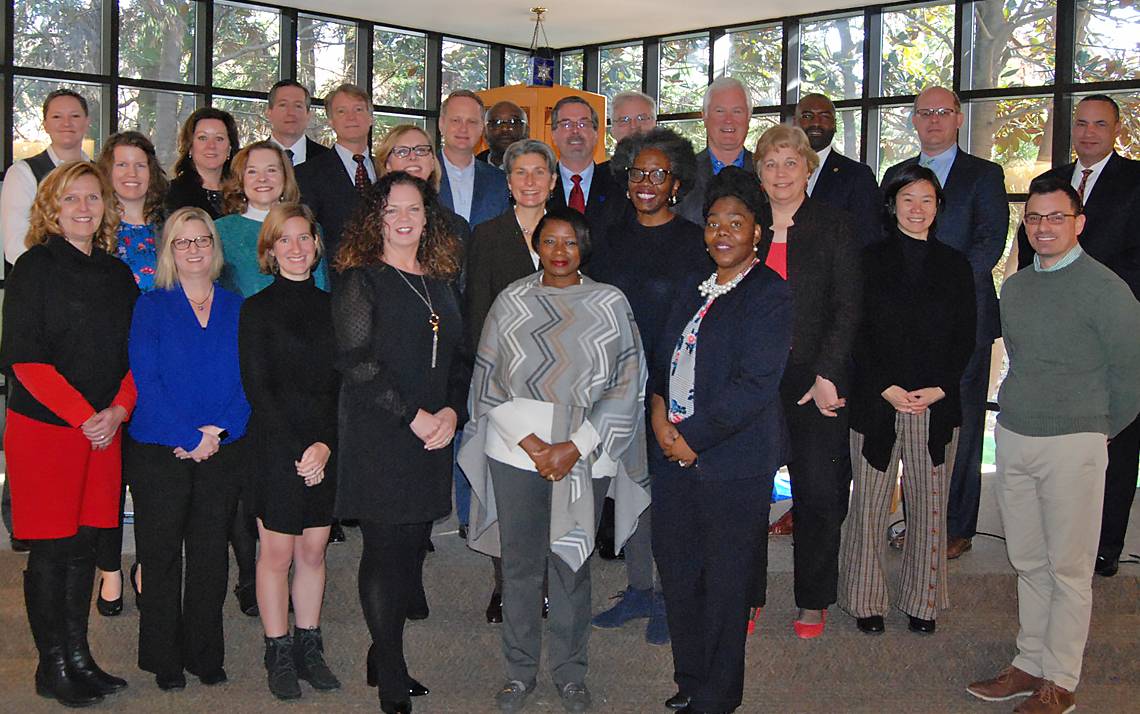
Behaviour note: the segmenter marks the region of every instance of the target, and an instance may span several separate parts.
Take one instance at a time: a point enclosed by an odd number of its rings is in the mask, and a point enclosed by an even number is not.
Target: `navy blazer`
[[[708,186],[714,174],[710,153],[707,147],[696,155],[697,163],[697,171],[694,184],[687,192],[685,196],[674,208],[674,212],[703,227],[705,223],[705,219],[703,209]],[[755,173],[753,153],[745,149],[743,169],[750,173]]]
[[[1085,227],[1079,239],[1083,250],[1110,269],[1125,281],[1140,300],[1140,242],[1136,238],[1137,225],[1140,220],[1140,161],[1129,159],[1113,152],[1084,203]],[[1018,268],[1031,264],[1034,254],[1022,224],[1018,232]],[[1075,162],[1048,171],[1044,175],[1056,175],[1071,183],[1076,166]]]
[[[936,239],[958,250],[966,256],[973,270],[977,308],[977,346],[987,345],[1001,335],[997,296],[991,272],[1003,255],[1009,226],[1009,210],[1002,166],[972,155],[959,148],[944,187],[945,203],[937,217]],[[917,163],[919,157],[915,156],[888,168],[881,185],[886,186],[901,167]]]
[[[839,153],[833,148],[824,163],[811,194],[812,198],[830,206],[847,212],[853,220],[862,248],[882,240],[883,197],[872,170],[868,165],[851,159]]]
[[[787,434],[778,389],[790,348],[793,314],[791,293],[786,282],[762,264],[756,265],[735,289],[715,301],[702,319],[698,339],[693,414],[675,426],[699,458],[693,466],[684,469],[666,460],[655,438],[648,439],[651,470],[655,478],[691,478],[714,481],[770,477],[786,460]],[[657,349],[655,363],[651,366],[650,389],[668,403],[671,362],[677,341],[688,323],[705,301],[696,288],[700,280],[693,276],[680,287]]]
[[[510,207],[509,194],[505,172],[485,162],[474,159],[475,172],[470,217],[468,223],[472,229],[484,222],[500,215]],[[441,182],[439,193],[440,204],[449,209],[455,210],[448,174],[444,165],[442,151],[438,156],[440,166]]]
[[[331,265],[335,258],[340,239],[344,229],[360,204],[361,198],[338,153],[333,149],[308,157],[306,161],[296,168],[296,175],[301,192],[301,199],[313,212],[318,223],[322,228],[326,254]],[[330,278],[335,278],[334,272],[330,270]]]

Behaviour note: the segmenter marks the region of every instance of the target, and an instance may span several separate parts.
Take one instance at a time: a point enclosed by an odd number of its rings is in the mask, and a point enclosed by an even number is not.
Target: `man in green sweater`
[[[1001,326],[1010,365],[999,395],[996,490],[1010,562],[1018,573],[1019,627],[1015,660],[994,678],[971,684],[966,691],[988,702],[1032,695],[1014,710],[1021,714],[1061,714],[1075,709],[1074,691],[1079,679],[1092,605],[1091,583],[1098,544],[1107,459],[1107,440],[1122,431],[1140,412],[1140,305],[1126,284],[1109,269],[1083,253],[1078,241],[1085,224],[1079,196],[1067,180],[1047,175],[1033,180],[1023,218],[1028,238],[1037,255],[1034,262],[1005,281],[1001,297]]]

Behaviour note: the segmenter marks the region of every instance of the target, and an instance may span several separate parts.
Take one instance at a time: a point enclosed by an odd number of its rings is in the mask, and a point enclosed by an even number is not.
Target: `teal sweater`
[[[1140,305],[1126,284],[1106,267],[1084,253],[1069,265],[1053,272],[1039,272],[1028,266],[1004,281],[1000,303],[1002,332],[1010,367],[1000,390],[998,423],[1021,436],[1051,436],[1090,432],[1116,436],[1140,413]]]
[[[248,297],[258,292],[272,283],[275,277],[261,272],[258,264],[257,243],[262,223],[239,214],[231,214],[218,219],[216,225],[223,247],[225,262],[220,281],[222,286],[244,297]],[[328,292],[327,259],[323,256],[313,271],[316,286]]]

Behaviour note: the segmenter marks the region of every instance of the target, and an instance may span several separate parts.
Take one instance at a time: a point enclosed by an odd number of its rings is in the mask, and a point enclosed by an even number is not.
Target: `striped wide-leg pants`
[[[875,469],[862,455],[864,436],[855,431],[849,432],[854,484],[850,509],[843,528],[840,555],[840,588],[838,605],[854,617],[885,616],[890,601],[885,574],[886,535],[895,480],[895,464],[902,460],[902,482],[907,502],[907,531],[896,604],[905,614],[922,619],[935,620],[938,612],[949,607],[946,568],[946,505],[958,434],[957,428],[946,448],[944,463],[936,467],[930,458],[928,446],[929,410],[919,414],[896,414],[896,440],[886,472]]]

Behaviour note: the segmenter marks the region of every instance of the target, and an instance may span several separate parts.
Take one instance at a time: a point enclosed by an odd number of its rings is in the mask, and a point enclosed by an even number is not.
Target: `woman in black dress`
[[[203,209],[215,220],[224,214],[222,184],[230,175],[231,159],[241,147],[236,122],[230,113],[212,107],[203,107],[192,113],[180,128],[178,138],[178,157],[166,199],[166,206],[168,213],[188,205]]]
[[[316,286],[312,271],[321,259],[322,247],[314,217],[307,207],[293,202],[272,207],[260,231],[257,248],[261,271],[275,276],[273,283],[244,302],[239,325],[239,351],[243,386],[252,408],[250,427],[256,457],[250,485],[251,505],[257,520],[261,548],[257,562],[257,597],[266,643],[265,661],[270,691],[281,700],[301,697],[298,678],[305,679],[317,690],[336,689],[341,685],[324,662],[320,617],[325,581],[325,559],[335,494],[335,468],[331,457],[336,445],[338,376],[334,369],[334,349],[330,295]],[[289,571],[293,567],[292,600],[295,616],[294,636],[288,631]]]
[[[345,230],[335,265],[341,274],[332,303],[338,366],[342,374],[339,419],[337,518],[359,519],[364,541],[359,573],[359,590],[365,619],[373,640],[367,660],[377,679],[383,712],[412,712],[410,696],[427,694],[427,689],[410,677],[403,651],[403,629],[410,599],[414,594],[419,555],[434,520],[447,516],[451,506],[451,440],[464,409],[470,374],[469,362],[459,354],[465,337],[454,279],[459,272],[460,258],[456,238],[447,232],[432,187],[402,171],[384,176],[365,193],[356,218]]]

